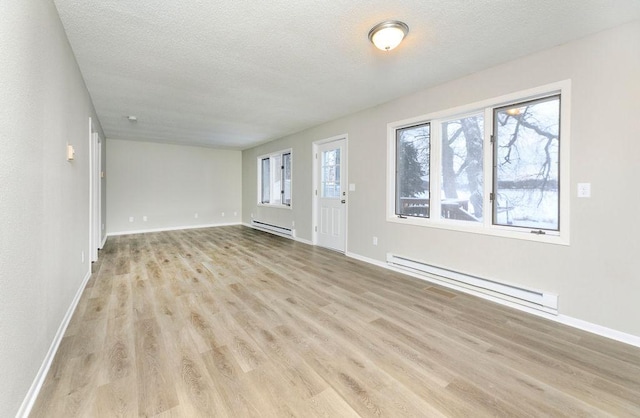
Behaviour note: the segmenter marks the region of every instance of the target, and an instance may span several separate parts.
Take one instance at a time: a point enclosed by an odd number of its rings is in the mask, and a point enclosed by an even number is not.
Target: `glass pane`
[[[264,158],[261,162],[261,203],[270,203],[270,158]]]
[[[430,123],[396,130],[396,215],[429,217],[429,181],[430,135]]]
[[[283,204],[291,206],[291,155],[292,154],[288,153],[283,155],[283,164],[284,168],[283,173],[283,180],[284,184],[283,195]]]
[[[276,155],[271,157],[272,170],[271,181],[272,181],[271,188],[271,204],[281,204],[282,178],[282,155]]]
[[[497,224],[548,230],[559,230],[559,146],[560,96],[554,96],[547,98],[514,105],[494,110],[494,119],[496,140],[495,157],[494,211],[493,222]]]
[[[483,155],[484,119],[482,114],[448,121],[442,123],[442,143],[441,214],[442,218],[478,222],[483,219]]]
[[[340,198],[341,187],[340,186],[340,148],[327,151],[323,151],[321,159],[322,167],[321,174],[322,172],[321,187],[321,196],[324,198]]]

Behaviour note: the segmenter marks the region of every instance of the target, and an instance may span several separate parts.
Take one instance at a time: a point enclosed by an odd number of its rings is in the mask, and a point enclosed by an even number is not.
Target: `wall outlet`
[[[377,246],[378,244],[378,237],[374,236],[372,242],[374,246]]]
[[[195,219],[198,219],[199,215],[198,213],[195,213],[194,216]]]
[[[105,230],[105,226],[104,222],[101,226],[101,229],[104,230]]]
[[[142,222],[147,222],[148,219],[147,216],[143,216],[142,220],[144,221]]]
[[[85,261],[85,255],[84,251],[81,251],[81,263],[84,263]]]
[[[292,221],[292,228],[295,227],[295,221]]]
[[[252,212],[250,215],[251,219],[255,218],[254,217],[254,215]]]
[[[237,211],[234,211],[234,216],[237,216]]]
[[[129,221],[130,223],[134,222],[134,217],[132,216],[129,217]]]
[[[225,212],[222,212],[221,215],[223,218],[225,216]]]

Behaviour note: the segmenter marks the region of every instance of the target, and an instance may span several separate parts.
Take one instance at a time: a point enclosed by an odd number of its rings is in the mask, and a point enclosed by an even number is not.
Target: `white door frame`
[[[318,150],[319,146],[328,143],[341,140],[344,140],[344,156],[341,157],[341,163],[344,164],[344,176],[342,180],[344,185],[344,191],[348,191],[348,134],[343,134],[312,142],[312,159],[313,163],[312,178],[312,245],[318,245],[318,214],[319,216],[318,205],[319,182],[318,171],[319,167]],[[347,192],[345,207],[345,251],[345,255],[348,251],[348,218],[349,196]]]
[[[101,206],[101,141],[98,133],[95,129],[91,118],[89,118],[89,201],[89,258],[91,262],[98,261],[98,250],[101,246],[101,217],[102,219]]]

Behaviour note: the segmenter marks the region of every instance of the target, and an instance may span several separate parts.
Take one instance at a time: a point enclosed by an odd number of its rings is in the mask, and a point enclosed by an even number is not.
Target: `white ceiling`
[[[241,149],[304,129],[503,62],[575,39],[640,17],[640,0],[621,0],[253,0],[54,0],[90,93],[106,136],[112,138],[237,148]],[[386,53],[375,49],[366,38],[370,27],[386,19],[402,20],[410,26],[410,34],[397,49]],[[137,115],[138,123],[127,121],[126,115]]]

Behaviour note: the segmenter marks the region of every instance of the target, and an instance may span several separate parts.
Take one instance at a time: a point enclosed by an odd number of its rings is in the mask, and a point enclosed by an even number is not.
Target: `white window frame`
[[[485,100],[478,102],[390,123],[387,126],[387,221],[392,223],[444,229],[554,244],[570,245],[570,201],[571,197],[570,176],[570,119],[571,85],[570,79],[554,83]],[[547,231],[543,234],[532,233],[537,228],[527,228],[498,225],[493,225],[493,203],[490,199],[493,186],[493,149],[490,140],[493,130],[493,109],[511,104],[533,100],[555,94],[560,95],[560,118],[559,165],[560,169],[559,190],[559,231]],[[415,217],[399,217],[396,213],[395,203],[396,199],[396,130],[402,128],[427,122],[431,122],[430,176],[431,196],[440,196],[441,154],[441,122],[476,114],[484,112],[483,172],[484,212],[483,221],[479,223],[440,218],[440,199],[433,199],[429,218]]]
[[[258,206],[270,207],[277,208],[292,209],[293,205],[293,153],[291,148],[263,155],[257,157],[257,200]],[[270,203],[262,203],[262,160],[266,159],[270,158]],[[291,170],[290,190],[291,196],[290,203],[286,205],[283,201],[284,181],[284,155],[289,154],[290,158]],[[276,175],[280,175],[281,183],[280,189],[276,192],[280,195],[278,203],[271,203],[273,200],[274,193],[276,193],[274,186],[275,182],[274,180]],[[280,157],[281,164],[278,168],[274,163],[274,158]]]

